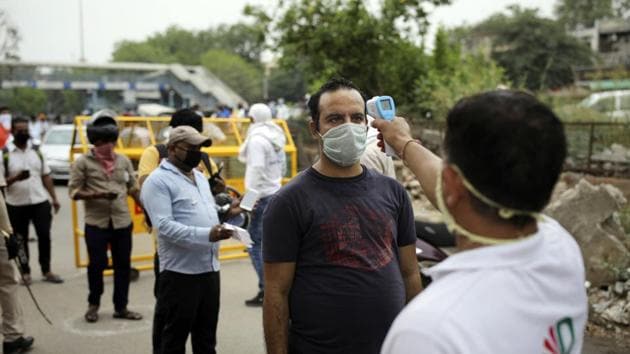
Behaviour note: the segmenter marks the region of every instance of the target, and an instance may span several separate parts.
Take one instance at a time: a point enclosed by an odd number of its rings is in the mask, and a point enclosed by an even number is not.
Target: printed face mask
[[[323,141],[323,153],[334,163],[343,167],[348,167],[357,163],[364,152],[366,148],[367,130],[367,126],[363,124],[347,123],[331,129],[323,135],[319,134]]]
[[[476,234],[467,230],[456,222],[445,203],[443,194],[442,179],[442,170],[440,170],[437,177],[436,192],[436,197],[438,208],[442,214],[443,221],[451,234],[457,234],[465,237],[476,243],[487,245],[494,245],[514,242],[524,239],[522,238],[500,239]],[[463,181],[464,186],[476,197],[486,204],[490,206],[498,209],[498,214],[501,218],[508,219],[516,215],[528,215],[533,217],[538,220],[542,217],[536,212],[518,210],[505,207],[498,203],[493,201],[485,196],[474,187],[465,177],[457,166],[451,165],[455,171],[459,174]]]

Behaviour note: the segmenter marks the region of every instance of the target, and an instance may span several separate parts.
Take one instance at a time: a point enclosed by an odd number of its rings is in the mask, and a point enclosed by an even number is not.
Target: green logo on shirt
[[[544,341],[544,354],[570,354],[575,344],[575,333],[572,318],[566,317],[557,322],[556,324],[549,327],[548,335]]]

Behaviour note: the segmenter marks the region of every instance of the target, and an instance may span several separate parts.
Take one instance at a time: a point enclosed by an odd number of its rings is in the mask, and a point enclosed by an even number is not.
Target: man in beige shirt
[[[4,338],[3,345],[3,351],[5,354],[18,353],[31,347],[34,341],[33,337],[28,336],[24,336],[24,328],[23,313],[17,295],[17,281],[15,267],[9,257],[6,245],[6,241],[5,237],[13,233],[9,220],[4,198],[0,192],[0,232],[4,235],[0,239],[0,306],[2,314],[2,334]]]
[[[108,263],[107,253],[108,245],[111,250],[114,273],[114,318],[137,320],[142,318],[141,314],[127,310],[132,240],[132,222],[127,202],[127,195],[131,195],[139,204],[139,191],[131,162],[126,156],[115,153],[113,149],[118,137],[118,128],[114,118],[116,114],[112,111],[104,110],[96,113],[88,124],[87,131],[88,139],[94,146],[87,154],[78,158],[72,166],[69,187],[70,198],[77,200],[84,200],[85,212],[85,239],[89,257],[88,273],[89,293],[88,301],[89,305],[85,316],[86,322],[96,322],[98,318],[98,311],[103,290],[103,273]]]

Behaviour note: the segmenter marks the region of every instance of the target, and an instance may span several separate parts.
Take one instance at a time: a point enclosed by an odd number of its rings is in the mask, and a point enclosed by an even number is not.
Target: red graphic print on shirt
[[[320,232],[326,258],[330,264],[368,271],[377,270],[389,264],[394,257],[393,240],[394,219],[389,214],[360,206],[347,203],[334,213],[329,221],[318,226]]]

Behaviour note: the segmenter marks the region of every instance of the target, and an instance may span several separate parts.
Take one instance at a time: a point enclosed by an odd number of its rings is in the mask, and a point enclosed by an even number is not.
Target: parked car
[[[70,171],[70,150],[72,142],[72,138],[74,129],[74,125],[70,124],[52,126],[43,138],[40,150],[51,170],[51,177],[55,180],[68,180]],[[78,137],[76,141],[78,142]]]
[[[608,91],[592,93],[580,103],[580,105],[605,114],[612,118],[630,118],[630,90],[615,90],[613,91]]]

